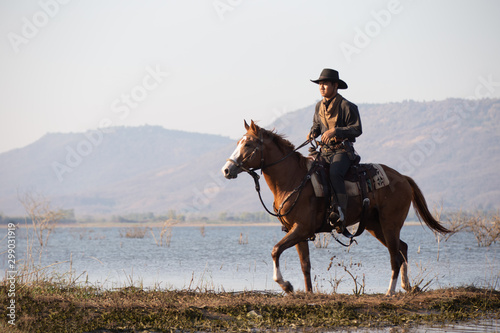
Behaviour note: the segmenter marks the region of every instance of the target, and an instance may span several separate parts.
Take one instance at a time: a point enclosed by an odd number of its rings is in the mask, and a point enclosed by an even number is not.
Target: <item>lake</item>
[[[130,227],[99,228],[59,227],[51,234],[42,259],[42,265],[60,263],[51,268],[62,274],[72,269],[73,276],[80,276],[79,281],[107,288],[114,288],[134,285],[149,288],[230,291],[254,290],[282,291],[272,279],[273,272],[271,254],[272,247],[285,235],[280,226],[236,226],[172,227],[170,246],[157,246],[151,231],[159,238],[159,229],[148,230],[143,238],[129,238],[125,236]],[[500,244],[496,243],[488,247],[479,247],[473,234],[469,232],[460,232],[438,243],[434,235],[430,230],[419,225],[404,225],[401,237],[409,246],[409,276],[411,281],[423,281],[421,285],[429,284],[430,289],[471,285],[498,289],[500,285]],[[326,248],[318,248],[310,241],[313,285],[316,291],[326,292],[353,293],[356,279],[359,288],[364,284],[364,293],[386,293],[391,273],[388,250],[366,231],[358,239],[358,244],[345,249],[332,239]],[[303,277],[295,247],[283,252],[281,259],[281,269],[285,279],[289,280],[296,290],[304,290]],[[16,236],[17,259],[23,258],[26,251],[26,231],[21,227]],[[5,271],[7,267],[7,254],[2,252],[0,268]],[[6,240],[2,239],[2,247],[6,249]]]

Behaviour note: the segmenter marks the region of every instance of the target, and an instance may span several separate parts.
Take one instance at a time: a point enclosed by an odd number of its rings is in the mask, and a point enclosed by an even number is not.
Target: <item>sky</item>
[[[243,119],[259,121],[264,126],[284,114],[312,105],[320,98],[318,86],[309,80],[317,78],[323,68],[335,68],[350,87],[341,94],[355,104],[397,102],[406,100],[429,101],[450,98],[500,98],[500,1],[420,0],[359,0],[347,1],[325,0],[312,1],[286,0],[170,0],[0,0],[0,153],[30,144],[49,132],[81,132],[115,126],[159,125],[168,129],[215,134],[238,138],[244,133]]]

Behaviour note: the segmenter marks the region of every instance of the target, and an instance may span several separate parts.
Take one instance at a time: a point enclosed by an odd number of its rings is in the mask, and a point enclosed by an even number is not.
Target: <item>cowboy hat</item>
[[[320,81],[330,81],[335,83],[336,81],[338,84],[338,89],[347,89],[348,85],[344,81],[339,78],[339,74],[338,71],[332,69],[326,68],[322,70],[322,71],[319,78],[316,80],[310,80],[313,82],[319,84]]]

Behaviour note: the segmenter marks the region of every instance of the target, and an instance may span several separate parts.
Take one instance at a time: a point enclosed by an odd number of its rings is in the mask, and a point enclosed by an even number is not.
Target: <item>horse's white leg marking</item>
[[[401,285],[404,290],[409,291],[410,291],[411,287],[410,282],[408,276],[408,267],[406,262],[404,262],[401,267]]]
[[[391,296],[395,294],[395,290],[397,283],[397,278],[391,278],[391,279],[388,291],[387,290],[386,296]]]
[[[276,262],[272,262],[274,263],[273,268],[274,266],[273,280],[279,284],[282,288],[284,291],[288,293],[293,292],[293,287],[290,283],[290,282],[283,279],[280,269]]]
[[[283,279],[281,272],[278,266],[277,267],[277,263],[273,261],[273,269],[274,267],[273,279],[274,281],[281,285],[284,282]]]

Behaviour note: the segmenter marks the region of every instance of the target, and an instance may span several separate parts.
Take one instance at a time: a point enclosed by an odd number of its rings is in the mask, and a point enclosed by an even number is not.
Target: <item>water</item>
[[[80,282],[87,281],[93,285],[111,288],[133,285],[149,288],[190,289],[225,291],[255,290],[282,291],[272,279],[273,270],[271,255],[272,248],[284,235],[279,226],[229,226],[173,227],[170,246],[157,246],[149,230],[144,238],[128,238],[124,236],[127,226],[116,228],[57,228],[51,235],[42,260],[43,265],[60,263],[50,268],[61,274],[66,273],[71,269],[73,277],[80,276]],[[400,238],[409,244],[409,272],[410,282],[423,280],[422,285],[429,283],[430,289],[471,285],[498,289],[500,282],[500,244],[494,244],[489,247],[479,247],[472,233],[462,232],[454,235],[447,241],[441,240],[439,244],[431,231],[419,225],[405,225]],[[366,232],[358,238],[358,244],[346,249],[331,240],[327,248],[316,248],[310,241],[313,284],[316,291],[327,292],[352,293],[355,288],[354,278],[360,286],[364,281],[365,293],[386,293],[391,273],[388,250],[370,235]],[[296,290],[304,290],[303,277],[295,247],[283,252],[280,265],[284,278],[292,283]],[[26,247],[25,229],[19,229],[17,233],[17,259],[23,258]],[[0,269],[6,270],[7,256],[4,252],[0,257]],[[5,238],[0,244],[3,249],[7,247]],[[153,228],[157,238],[160,231]]]
[[[425,325],[414,327],[403,328],[399,327],[389,327],[377,329],[371,328],[359,328],[330,331],[337,333],[343,332],[348,333],[352,332],[363,333],[425,333],[444,332],[467,333],[500,332],[500,320],[496,319],[483,319],[481,320],[472,321],[464,323],[459,323],[436,325]]]

